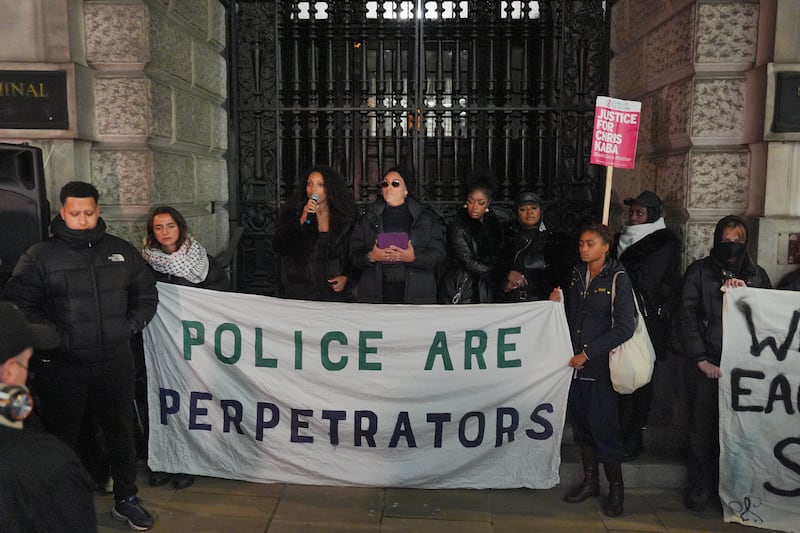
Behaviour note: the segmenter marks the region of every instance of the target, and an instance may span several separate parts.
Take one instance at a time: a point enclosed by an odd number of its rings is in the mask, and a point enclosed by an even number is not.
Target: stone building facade
[[[139,243],[147,209],[154,204],[174,204],[186,215],[194,231],[214,254],[228,243],[228,192],[225,35],[225,6],[218,0],[0,0],[0,25],[7,44],[0,49],[0,70],[66,69],[71,122],[69,130],[0,130],[0,142],[31,142],[44,150],[49,198],[54,207],[59,186],[73,179],[86,179],[99,186],[105,218],[113,232]],[[707,254],[715,221],[731,212],[750,218],[757,232],[752,251],[774,281],[795,267],[789,244],[800,231],[800,133],[775,133],[772,129],[776,73],[800,71],[800,40],[795,29],[800,18],[800,3],[793,0],[616,0],[612,12],[611,97],[643,101],[636,168],[614,173],[615,225],[622,221],[621,199],[651,188],[666,200],[668,222],[686,239],[685,263]]]
[[[792,232],[800,232],[798,182],[797,133],[773,133],[776,71],[797,71],[799,54],[796,26],[800,18],[800,4],[789,0],[619,0],[614,6],[612,33],[611,95],[644,103],[636,165],[633,170],[619,172],[613,177],[617,199],[634,196],[643,189],[652,189],[666,200],[668,221],[685,239],[685,263],[708,254],[716,220],[731,212],[751,219],[755,238],[751,251],[775,283],[797,265],[790,264],[788,240]]]
[[[100,190],[103,215],[111,231],[137,244],[141,242],[147,210],[153,205],[172,204],[185,215],[191,228],[213,254],[225,248],[228,240],[228,216],[225,206],[228,196],[226,159],[228,123],[226,110],[227,70],[225,58],[225,8],[215,0],[25,0],[2,0],[0,25],[7,44],[0,49],[0,70],[66,70],[70,121],[69,130],[0,130],[0,142],[28,142],[42,148],[49,201],[54,211],[58,205],[57,193],[64,183],[78,179],[92,182]]]

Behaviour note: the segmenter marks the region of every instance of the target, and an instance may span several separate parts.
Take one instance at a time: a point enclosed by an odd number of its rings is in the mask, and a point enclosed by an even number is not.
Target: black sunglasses
[[[401,183],[399,180],[394,180],[390,182],[382,182],[381,184],[381,188],[387,188],[391,184],[392,187],[396,188],[400,187]]]

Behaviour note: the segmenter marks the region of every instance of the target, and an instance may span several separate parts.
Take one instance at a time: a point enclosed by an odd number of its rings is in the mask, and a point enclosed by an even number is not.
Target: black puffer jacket
[[[281,278],[285,296],[289,298],[325,301],[340,301],[346,299],[353,284],[352,273],[349,257],[349,241],[355,218],[355,213],[347,219],[331,214],[327,248],[320,245],[320,234],[317,224],[298,224],[302,209],[302,205],[299,209],[287,208],[281,213],[273,243],[275,252],[281,257]],[[345,292],[337,293],[332,290],[327,280],[338,275],[345,275],[349,277]]]
[[[427,304],[436,303],[437,297],[436,269],[445,257],[445,230],[440,218],[435,212],[410,197],[405,200],[413,218],[409,238],[415,251],[416,261],[406,264],[404,303],[413,304]],[[350,255],[352,264],[360,273],[357,291],[357,301],[368,303],[381,303],[383,299],[383,279],[381,263],[370,263],[368,256],[374,245],[378,234],[383,230],[383,211],[385,207],[384,200],[380,199],[368,206],[357,221],[352,233],[350,243]]]
[[[693,262],[687,269],[683,282],[680,316],[680,327],[678,333],[684,355],[696,362],[706,360],[715,365],[720,366],[722,347],[722,317],[723,293],[721,289],[724,280],[722,263],[715,257],[712,249],[712,255]],[[763,288],[773,288],[765,270],[753,262],[746,253],[740,265],[730,273],[743,281],[750,287]],[[716,246],[721,240],[721,228],[725,221],[733,219],[744,225],[744,220],[734,216],[728,216],[718,222],[714,241]]]
[[[636,315],[631,282],[621,265],[614,258],[608,258],[600,273],[592,280],[587,289],[586,284],[587,266],[582,262],[573,268],[571,278],[567,287],[563,289],[565,302],[565,309],[573,346],[573,352],[577,354],[584,350],[589,359],[582,369],[576,371],[576,379],[610,379],[609,366],[609,351],[633,336]],[[616,279],[615,295],[612,321],[612,283],[616,272],[620,272]]]
[[[155,314],[158,298],[154,277],[139,251],[123,239],[107,234],[105,222],[99,218],[96,228],[81,231],[68,229],[59,215],[50,224],[51,238],[28,249],[19,260],[5,290],[4,298],[17,304],[32,321],[50,324],[56,328],[61,338],[61,344],[55,354],[67,360],[88,364],[124,354],[130,355],[130,338],[145,327]]]
[[[503,241],[503,228],[494,213],[490,211],[485,214],[482,222],[469,217],[465,209],[460,209],[452,223],[447,227],[447,245],[451,264],[442,277],[439,288],[440,294],[440,302],[445,304],[456,303],[492,303],[499,282],[496,268]],[[453,299],[460,289],[459,302],[453,302]]]

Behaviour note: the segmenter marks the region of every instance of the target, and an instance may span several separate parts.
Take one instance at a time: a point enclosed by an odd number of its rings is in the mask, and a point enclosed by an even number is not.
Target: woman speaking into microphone
[[[350,292],[350,268],[348,260],[348,246],[356,212],[354,199],[340,176],[328,166],[315,166],[302,176],[289,201],[281,213],[274,239],[274,251],[281,257],[281,295],[287,298],[322,301],[346,301]]]

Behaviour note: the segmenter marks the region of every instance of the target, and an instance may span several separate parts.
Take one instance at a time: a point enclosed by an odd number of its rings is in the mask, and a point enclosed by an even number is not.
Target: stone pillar
[[[193,232],[213,255],[226,247],[228,238],[226,145],[227,139],[225,36],[225,10],[217,0],[25,0],[1,0],[6,39],[13,45],[0,50],[0,68],[19,70],[63,65],[68,74],[70,116],[75,115],[69,130],[0,130],[0,138],[11,142],[30,141],[44,149],[49,199],[54,210],[58,205],[57,193],[63,183],[75,179],[89,180],[100,189],[103,215],[111,231],[138,245],[143,237],[146,212],[154,204],[172,204],[185,215]]]

